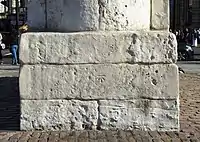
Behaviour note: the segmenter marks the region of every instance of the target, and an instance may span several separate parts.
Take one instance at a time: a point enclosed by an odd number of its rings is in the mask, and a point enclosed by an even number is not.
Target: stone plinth
[[[168,32],[169,17],[168,4],[168,0],[91,0],[59,0],[55,1],[51,0],[30,0],[28,3],[28,17],[31,29],[41,31],[46,30],[52,32],[31,32],[22,35],[20,46],[20,58],[21,64],[20,75],[21,123],[21,130],[119,130],[144,130],[175,131],[179,130],[179,88],[178,69],[175,64],[177,59],[177,43],[174,35]],[[37,6],[38,13],[36,17],[33,11]],[[62,33],[56,33],[51,31],[62,31]],[[154,31],[149,29],[160,30]]]
[[[177,60],[176,41],[175,37],[173,34],[163,31],[156,32],[152,31],[141,31],[135,32],[131,31],[121,32],[123,31],[118,32],[88,32],[66,33],[30,33],[24,34],[21,43],[21,50],[24,51],[20,53],[22,63],[27,64],[38,64],[42,63],[51,64],[73,64],[77,63],[81,64],[104,63],[155,63],[173,63]]]

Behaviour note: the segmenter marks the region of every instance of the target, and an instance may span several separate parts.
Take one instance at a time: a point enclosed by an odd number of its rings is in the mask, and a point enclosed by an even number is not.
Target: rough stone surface
[[[164,30],[164,29],[168,30],[169,28],[169,0],[152,0],[152,9],[151,24],[151,28],[157,30]]]
[[[175,64],[177,59],[177,43],[174,35],[168,32],[169,24],[169,0],[61,0],[54,1],[52,0],[34,1],[30,0],[28,3],[28,21],[31,30],[40,30],[68,32],[69,33],[27,33],[22,35],[20,46],[20,59],[22,64],[20,70],[20,85],[21,111],[20,125],[22,130],[67,130],[71,131],[76,130],[136,130],[146,130],[175,131],[179,130],[179,90],[178,69]],[[60,136],[55,133],[47,134],[32,133],[29,141],[34,141],[43,138],[47,141],[57,141]],[[125,132],[119,131],[118,134],[122,142],[125,138]],[[19,140],[21,136],[17,134],[10,137],[9,140]],[[88,132],[88,136],[94,135],[94,132]],[[111,141],[117,141],[115,135]],[[150,31],[152,29],[165,31]],[[149,133],[152,137],[155,133]],[[140,140],[144,141],[145,137]]]
[[[181,130],[178,132],[164,132],[166,133],[160,132],[147,132],[147,134],[142,131],[134,132],[136,131],[124,131],[124,134],[127,139],[129,139],[129,133],[132,133],[132,139],[139,140],[140,137],[145,137],[146,135],[150,138],[154,137],[166,140],[168,138],[179,138],[183,141],[187,141],[187,139],[191,139],[195,142],[194,137],[199,139],[195,141],[200,141],[200,98],[200,84],[199,86],[200,78],[199,74],[189,74],[180,74],[180,124]],[[0,97],[1,97],[0,102],[1,107],[0,114],[1,114],[0,119],[0,130],[1,128],[0,137],[0,142],[13,142],[11,138],[10,139],[10,134],[14,131],[19,131],[19,123],[20,105],[18,93],[18,74],[17,72],[18,70],[16,66],[8,65],[0,65]],[[56,132],[60,137],[60,141],[64,141],[65,136],[70,139],[73,133],[74,140],[80,138],[76,134],[80,135],[81,139],[84,136],[88,138],[82,139],[82,141],[100,141],[101,136],[105,138],[108,142],[114,136],[121,138],[117,135],[112,134],[119,131],[108,131],[88,131],[84,132],[80,131],[72,132],[66,132],[60,131]],[[37,139],[31,132],[23,132],[13,132],[16,133],[24,133],[17,142],[24,142],[31,141],[32,137],[36,141],[42,141],[46,140],[43,138],[44,132],[37,132],[43,135]],[[50,134],[47,136],[51,137],[52,132],[46,132],[46,134]],[[89,137],[88,134],[88,133],[92,134]],[[93,135],[93,133],[98,135]],[[6,60],[4,57],[4,61]]]
[[[27,15],[27,21],[29,25],[32,28],[30,29],[38,30],[42,30],[40,29],[44,30],[45,28],[46,23],[45,18],[46,20],[45,9],[45,0],[28,0],[27,3],[27,10],[28,8]]]
[[[96,31],[101,30],[105,31],[120,30],[150,30],[150,24],[152,29],[161,30],[167,30],[169,27],[169,0],[152,0],[152,2],[149,0],[106,0],[94,0],[90,1],[84,0],[59,0],[55,1],[49,0],[44,0],[40,1],[36,0],[30,0],[27,2],[28,14],[28,21],[31,30],[41,30],[69,32],[70,31]]]
[[[93,30],[97,30],[99,27],[99,11],[98,0],[51,0],[47,0],[47,25],[49,30],[56,31],[80,31]]]
[[[176,62],[177,56],[177,43],[174,35],[170,33],[166,32],[162,32],[157,32],[91,32],[69,33],[27,33],[22,35],[20,49],[20,58],[23,64],[54,63],[60,64],[77,63],[120,63],[124,62],[135,63],[172,63]]]
[[[100,23],[100,30],[128,30],[145,29],[149,29],[150,27],[150,1],[148,0],[108,0],[99,0],[99,4],[100,18],[99,17]]]
[[[176,99],[178,96],[178,71],[177,66],[172,64],[160,65],[144,65],[114,64],[107,64],[109,65],[101,64],[98,65],[92,64],[90,65],[25,65],[21,68],[20,75],[20,95],[21,99],[59,99],[64,98],[71,99],[75,98],[88,100],[89,99],[125,99],[142,98],[165,99]]]
[[[70,100],[72,101],[64,100],[21,100],[21,130],[87,130],[96,129],[97,123],[98,111],[98,107],[97,102],[93,101],[78,101]]]
[[[146,29],[150,29],[150,1],[144,0],[102,0],[94,0],[90,1],[86,0],[55,0],[57,1],[50,0],[46,0],[45,5],[34,1],[29,1],[28,6],[28,15],[30,23],[30,27],[36,27],[42,30],[47,24],[48,31],[66,31],[64,32],[71,31],[86,31],[90,30],[94,31],[99,30],[127,30]],[[39,8],[36,14],[32,11]],[[38,22],[40,25],[37,26]]]
[[[163,131],[175,131],[179,130],[179,120],[178,105],[179,103],[175,100],[134,100],[122,101],[110,100],[106,100],[104,101],[100,101],[100,120],[101,126],[100,124],[101,129],[106,130],[114,130],[118,129],[123,130],[147,130],[156,131],[154,130]]]

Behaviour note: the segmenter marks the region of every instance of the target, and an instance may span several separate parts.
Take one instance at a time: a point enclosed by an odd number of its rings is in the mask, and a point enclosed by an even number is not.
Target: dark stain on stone
[[[152,79],[152,81],[153,85],[157,85],[157,83],[156,79]]]
[[[112,119],[111,117],[110,122],[117,122],[117,120],[113,118]]]
[[[151,60],[155,59],[155,56],[152,55],[151,58]]]
[[[144,112],[145,116],[148,116],[149,112],[150,102],[149,100],[145,100],[144,103]]]
[[[131,36],[132,40],[132,41],[130,45],[127,50],[127,51],[131,56],[135,56],[134,49],[133,50],[133,45],[136,44],[137,35],[135,34],[134,34]]]
[[[92,130],[92,127],[91,126],[93,125],[89,124],[82,124],[82,128],[85,130]]]

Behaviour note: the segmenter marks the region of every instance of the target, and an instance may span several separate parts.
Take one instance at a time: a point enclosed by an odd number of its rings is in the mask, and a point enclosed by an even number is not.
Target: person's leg
[[[15,53],[14,49],[14,45],[12,45],[10,49],[12,50],[10,50],[12,54],[12,63],[13,65],[15,61],[14,58],[14,51]]]
[[[16,63],[17,65],[19,60],[18,55],[18,45],[15,46],[16,54]]]
[[[17,60],[17,47],[18,49],[17,45],[13,45],[11,46],[12,58],[12,64],[17,64],[18,63]]]

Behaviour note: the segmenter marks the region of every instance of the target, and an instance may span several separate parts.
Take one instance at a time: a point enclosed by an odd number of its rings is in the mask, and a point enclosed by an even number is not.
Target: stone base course
[[[33,99],[37,100],[44,99],[79,99],[83,100],[104,99],[114,99],[112,100],[123,99],[143,98],[156,99],[176,99],[178,92],[178,69],[176,65],[170,64],[161,65],[159,64],[151,65],[111,64],[90,64],[85,65],[25,65],[21,68],[20,75],[20,93],[21,99]]]
[[[158,141],[161,142],[169,142],[173,141],[178,142],[199,142],[200,140],[200,91],[200,84],[199,86],[200,79],[199,75],[191,74],[180,74],[180,112],[180,120],[181,128],[179,132],[159,132],[155,131],[151,132],[135,131],[96,131],[92,130],[86,131],[79,131],[65,132],[61,131],[51,132],[52,131],[44,132],[40,132],[36,131],[32,132],[16,132],[16,130],[19,130],[19,115],[20,110],[18,110],[19,106],[18,98],[18,78],[17,80],[18,75],[16,67],[8,65],[2,65],[0,72],[0,92],[2,98],[5,98],[0,100],[1,115],[0,118],[0,130],[1,128],[0,137],[0,142],[57,142],[75,142],[73,141],[82,142],[102,142],[102,141],[106,142],[110,141],[115,142],[119,141],[126,142],[129,140],[131,142],[137,141],[152,142]],[[5,131],[9,129],[13,131],[11,132]]]
[[[21,103],[21,120],[20,129],[23,130],[76,130],[85,130],[96,129],[97,125],[98,113],[98,107],[97,102],[93,101],[94,102],[86,101],[78,101],[56,100],[53,101],[49,100],[36,100],[38,101],[30,100],[22,100]]]
[[[178,131],[179,129],[179,115],[177,107],[179,103],[175,100],[139,100],[119,101],[113,100],[109,101],[105,100],[106,101],[100,101],[100,118],[100,125],[101,129],[108,130],[135,130],[156,131],[154,130],[163,131]]]
[[[164,31],[128,31],[124,32],[88,32],[66,33],[27,33],[22,35],[20,47],[20,59],[23,64],[90,64],[113,63],[165,63],[174,63],[177,58],[177,43],[174,35],[168,32]]]
[[[21,100],[21,130],[85,130],[118,130],[116,129],[125,130],[149,130],[153,131],[157,130],[164,131],[173,131],[178,130],[179,126],[179,119],[177,107],[178,103],[176,100],[140,100],[118,101],[114,100],[94,101],[86,101],[64,100]]]
[[[175,64],[177,57],[177,43],[174,35],[167,32],[138,31],[134,32],[90,32],[68,33],[29,33],[22,35],[21,41],[20,56],[21,63],[19,85],[20,83],[21,112],[20,125],[22,130],[98,130],[144,130],[175,131],[179,130],[179,92],[178,69]]]

